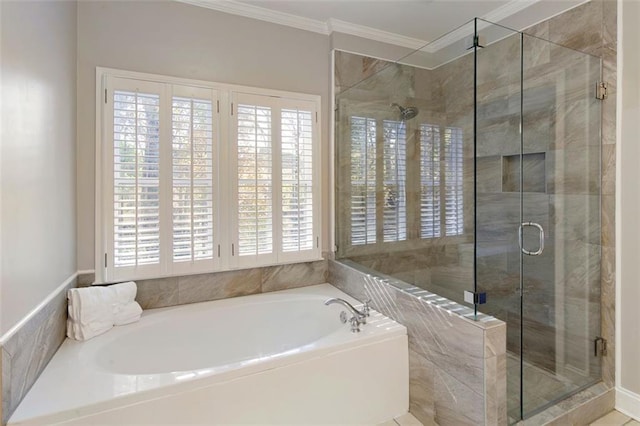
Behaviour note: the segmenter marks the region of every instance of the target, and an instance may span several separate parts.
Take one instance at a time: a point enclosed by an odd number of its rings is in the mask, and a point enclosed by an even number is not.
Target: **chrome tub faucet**
[[[350,322],[352,332],[360,332],[360,325],[366,324],[366,319],[369,315],[370,308],[369,305],[369,301],[365,302],[362,310],[359,310],[352,305],[347,301],[343,299],[339,298],[330,298],[323,303],[328,306],[332,304],[339,304],[346,308],[352,313],[352,317],[348,320],[345,311],[341,312],[340,319],[343,323]]]

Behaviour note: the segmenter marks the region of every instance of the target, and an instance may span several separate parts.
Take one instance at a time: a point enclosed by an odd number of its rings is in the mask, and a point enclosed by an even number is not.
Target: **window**
[[[99,280],[108,281],[176,275],[320,259],[319,220],[319,132],[317,118],[319,100],[316,96],[292,94],[109,70],[99,70],[99,80],[105,89],[97,119],[101,132],[99,156],[100,174],[97,180],[99,232],[95,259],[104,261],[104,268],[96,270]]]
[[[371,244],[376,242],[376,123],[374,119],[359,117],[351,117],[351,245]]]
[[[445,184],[445,235],[450,236],[463,234],[463,147],[462,129],[447,127],[444,134]]]
[[[420,237],[424,239],[440,237],[441,233],[440,212],[440,144],[440,127],[427,124],[420,124],[420,175],[421,183],[420,214]]]
[[[407,176],[406,171],[406,127],[404,122],[384,120],[383,125],[383,162],[384,166],[383,175],[383,192],[384,196],[383,219],[383,241],[386,242],[406,240],[407,213],[406,206],[406,193],[405,188]]]
[[[405,241],[410,236],[408,217],[416,217],[414,236],[423,239],[429,239],[463,234],[463,142],[461,129],[424,123],[419,124],[357,116],[352,116],[349,121],[351,140],[350,154],[351,182],[351,246]],[[419,157],[415,160],[407,161],[407,137],[409,133],[419,135]],[[414,185],[419,188],[419,199],[410,204],[407,199],[407,185]],[[408,182],[408,176],[419,177],[419,183]]]

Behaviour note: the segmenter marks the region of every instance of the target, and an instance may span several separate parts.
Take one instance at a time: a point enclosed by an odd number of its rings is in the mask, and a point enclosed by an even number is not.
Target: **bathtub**
[[[65,341],[10,419],[8,425],[63,424],[67,425],[190,424],[378,424],[408,412],[408,347],[405,327],[374,311],[359,333],[352,333],[349,325],[339,322],[342,306],[322,304],[329,297],[342,297],[358,307],[358,302],[329,284],[324,284],[297,289],[145,311],[139,322],[114,329],[87,342]]]

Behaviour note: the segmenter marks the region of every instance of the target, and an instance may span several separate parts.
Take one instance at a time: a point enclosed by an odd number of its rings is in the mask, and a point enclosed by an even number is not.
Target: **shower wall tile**
[[[67,305],[66,291],[77,286],[77,280],[74,280],[63,289],[47,304],[23,325],[8,339],[0,349],[2,353],[2,424],[5,424],[46,366],[64,340],[66,335]]]
[[[502,180],[503,178],[502,173],[503,169],[502,156],[490,156],[488,157],[478,157],[476,165],[477,169],[477,191],[481,193],[502,192]]]
[[[327,282],[327,260],[322,261],[282,265],[269,267],[262,269],[261,276],[261,292],[267,292],[320,284]]]
[[[547,151],[547,171],[548,175],[547,190],[549,193],[560,194],[583,194],[598,195],[600,191],[601,179],[599,173],[585,173],[585,171],[600,171],[600,146],[595,146],[591,147],[585,146],[569,148],[561,150]]]
[[[608,144],[602,146],[602,195],[615,195],[615,172],[616,150],[615,145]]]
[[[615,272],[616,254],[614,247],[602,247],[601,313],[601,324],[602,336],[608,340],[608,356],[602,358],[602,374],[604,383],[611,387],[615,385],[615,356],[617,343],[614,338],[615,334],[615,282],[616,276]]]
[[[615,247],[615,194],[613,195],[602,195],[601,199],[602,201],[602,210],[601,215],[602,225],[602,243],[603,247]]]
[[[602,33],[603,21],[603,6],[602,1],[591,1],[581,6],[570,10],[555,18],[549,19],[549,39],[554,42],[566,47],[578,49],[584,52],[594,54],[602,45],[603,37]]]

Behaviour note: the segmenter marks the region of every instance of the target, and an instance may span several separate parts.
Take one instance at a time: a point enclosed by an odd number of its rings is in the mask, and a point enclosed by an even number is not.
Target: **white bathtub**
[[[141,320],[135,324],[119,327],[86,342],[65,341],[9,421],[9,425],[62,424],[86,425],[167,424],[378,424],[408,412],[408,353],[406,328],[374,311],[360,333],[351,333],[349,325],[339,322],[340,305],[324,306],[323,301],[330,297],[342,297],[357,306],[356,301],[329,284],[231,299],[145,311]]]

